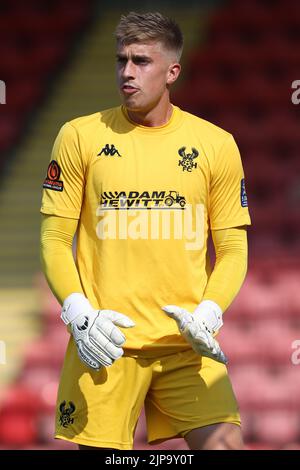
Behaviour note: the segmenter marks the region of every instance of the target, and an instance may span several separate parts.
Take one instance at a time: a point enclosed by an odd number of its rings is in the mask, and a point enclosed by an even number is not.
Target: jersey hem
[[[85,445],[93,447],[101,447],[99,448],[106,447],[115,448],[119,450],[132,450],[133,446],[132,444],[128,443],[124,443],[109,441],[101,441],[83,438],[74,437],[70,437],[62,434],[55,434],[54,438],[57,439],[68,440],[66,441],[72,442],[78,444]]]

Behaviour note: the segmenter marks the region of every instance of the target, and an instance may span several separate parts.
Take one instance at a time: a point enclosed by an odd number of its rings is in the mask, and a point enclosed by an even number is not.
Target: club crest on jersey
[[[73,414],[76,408],[73,402],[69,400],[69,405],[70,406],[66,407],[66,401],[63,401],[59,406],[60,414],[59,421],[61,426],[62,426],[67,429],[68,425],[73,424],[74,420],[74,418],[70,416]]]
[[[101,156],[103,154],[106,156],[116,156],[121,157],[120,153],[119,152],[115,147],[114,144],[106,144],[102,149],[97,155],[97,156]]]
[[[198,157],[199,153],[196,149],[192,147],[192,152],[190,153],[186,153],[186,147],[181,147],[178,151],[178,153],[182,159],[183,160],[179,160],[178,165],[179,166],[181,166],[183,171],[187,171],[190,172],[195,168],[197,168],[197,163],[195,162],[194,164],[193,160]]]

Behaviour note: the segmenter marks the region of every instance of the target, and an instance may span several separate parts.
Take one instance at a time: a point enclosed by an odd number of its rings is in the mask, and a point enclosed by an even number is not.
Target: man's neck
[[[160,106],[146,112],[141,111],[137,111],[127,110],[127,112],[129,119],[137,124],[149,127],[157,127],[165,125],[170,120],[173,110],[172,104],[169,101],[166,106]]]

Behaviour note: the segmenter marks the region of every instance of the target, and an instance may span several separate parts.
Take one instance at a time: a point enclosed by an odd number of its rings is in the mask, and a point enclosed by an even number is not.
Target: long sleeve
[[[41,226],[41,258],[42,268],[50,288],[61,305],[65,298],[72,293],[83,293],[82,286],[73,255],[72,248],[73,239],[77,229],[78,220],[74,219],[55,216],[47,216],[43,215]]]
[[[204,293],[203,300],[211,300],[217,303],[221,308],[223,312],[227,309],[232,302],[239,291],[245,278],[247,270],[247,258],[248,254],[247,239],[247,234],[246,227],[239,227],[216,230],[212,230],[212,237],[216,254],[216,262],[208,282]]]

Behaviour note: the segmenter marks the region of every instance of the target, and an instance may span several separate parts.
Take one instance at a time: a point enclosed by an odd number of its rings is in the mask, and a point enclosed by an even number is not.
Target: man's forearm
[[[221,308],[223,312],[227,309],[232,302],[239,291],[245,278],[247,270],[248,247],[247,246],[247,233],[246,228],[242,227],[232,228],[212,231],[212,236],[216,254],[216,263],[210,277],[204,293],[203,300],[211,300],[217,303]]]
[[[76,232],[78,220],[53,216],[43,216],[41,227],[41,258],[42,268],[51,290],[61,305],[66,298],[73,292],[83,293],[79,275],[77,270],[72,251],[72,244],[73,238]]]

